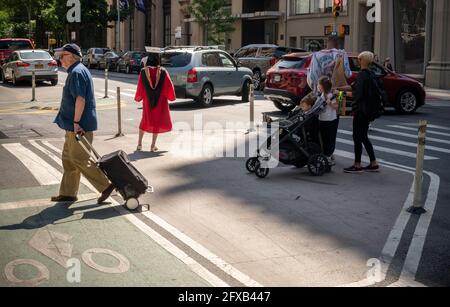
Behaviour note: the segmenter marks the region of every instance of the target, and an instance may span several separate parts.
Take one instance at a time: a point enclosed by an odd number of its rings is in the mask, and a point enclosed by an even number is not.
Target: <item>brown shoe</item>
[[[51,197],[51,201],[54,202],[75,202],[79,199],[77,197],[65,196],[60,195],[58,196]]]
[[[110,195],[111,195],[115,188],[116,187],[112,184],[104,191],[103,191],[102,195],[98,198],[98,202],[96,203],[100,204],[104,203],[106,199],[108,199]]]

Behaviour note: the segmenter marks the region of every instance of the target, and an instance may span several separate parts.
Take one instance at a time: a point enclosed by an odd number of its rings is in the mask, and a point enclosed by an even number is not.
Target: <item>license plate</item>
[[[276,82],[280,82],[281,80],[281,76],[279,75],[275,75],[274,78],[275,83]]]
[[[44,65],[42,64],[36,64],[35,67],[35,69],[43,69],[44,67]]]

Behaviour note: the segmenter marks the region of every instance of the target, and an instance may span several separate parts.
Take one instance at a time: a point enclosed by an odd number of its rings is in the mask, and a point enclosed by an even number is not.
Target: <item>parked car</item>
[[[98,65],[99,65],[99,69],[104,69],[108,68],[110,70],[116,69],[117,63],[120,59],[120,56],[116,53],[113,51],[108,51],[110,52],[106,52],[103,57],[99,60]]]
[[[145,56],[145,52],[139,51],[130,51],[126,53],[117,61],[116,70],[118,72],[124,71],[128,74],[132,74],[134,72],[138,72],[142,69],[141,62],[142,58]]]
[[[58,84],[58,63],[53,59],[49,53],[43,50],[21,50],[19,51],[14,51],[6,61],[2,68],[2,79],[4,83],[11,81],[15,87],[20,81],[24,80],[31,81],[32,75],[32,71],[35,71],[36,81],[50,81],[53,86]]]
[[[234,57],[242,66],[250,68],[253,73],[253,82],[257,90],[262,89],[268,69],[272,67],[283,55],[293,52],[303,52],[306,50],[295,48],[280,47],[276,45],[263,44],[257,45],[253,44],[241,48],[235,53]]]
[[[186,98],[193,99],[204,107],[208,107],[212,105],[214,96],[223,95],[234,95],[242,97],[242,101],[248,102],[250,98],[250,86],[252,83],[252,71],[245,67],[240,67],[234,59],[226,52],[215,48],[207,47],[185,47],[177,49],[172,48],[165,51],[162,55],[162,64],[168,71],[171,77],[175,87],[177,98]]]
[[[307,83],[307,75],[311,60],[311,53],[298,53],[286,55],[273,67],[268,71],[266,87],[264,91],[265,97],[273,101],[276,107],[283,111],[291,111],[307,93],[311,91]],[[377,63],[373,63],[371,69],[384,85],[387,96],[387,107],[394,107],[399,113],[406,114],[414,113],[417,109],[425,104],[425,92],[423,84],[407,76],[388,70]],[[350,85],[355,81],[360,69],[357,54],[348,53],[352,76],[347,80]]]
[[[99,62],[103,57],[106,52],[111,51],[107,48],[92,48],[88,49],[86,57],[83,61],[83,62],[87,63],[86,66],[90,69],[94,67],[100,68],[99,67]]]
[[[30,39],[18,38],[4,38],[0,39],[0,79],[2,75],[2,73],[1,68],[4,63],[6,59],[8,59],[12,52],[16,51],[17,50],[30,49],[34,49],[34,45],[32,41]],[[3,80],[1,78],[0,81]]]

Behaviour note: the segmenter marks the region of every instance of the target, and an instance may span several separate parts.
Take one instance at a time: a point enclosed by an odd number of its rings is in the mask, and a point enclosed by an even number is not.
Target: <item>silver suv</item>
[[[109,51],[111,51],[107,48],[90,48],[87,52],[87,53],[82,62],[87,64],[86,65],[89,69],[94,67],[100,68],[99,63],[99,61],[103,58],[105,53]]]
[[[167,47],[162,55],[162,65],[167,69],[174,84],[177,98],[191,98],[205,107],[212,106],[214,96],[225,95],[232,95],[241,96],[244,103],[250,101],[250,86],[252,83],[252,71],[247,68],[239,66],[235,61],[227,52],[210,47]]]

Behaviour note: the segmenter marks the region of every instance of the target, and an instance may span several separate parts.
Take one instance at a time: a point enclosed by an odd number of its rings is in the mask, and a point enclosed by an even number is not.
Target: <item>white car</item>
[[[12,53],[8,59],[7,59],[2,67],[1,73],[2,73],[1,79],[5,83],[11,81],[15,87],[18,83],[18,82],[26,80],[31,82],[33,70],[35,73],[36,81],[50,81],[53,86],[58,85],[58,64],[49,53],[43,50],[20,50]]]

